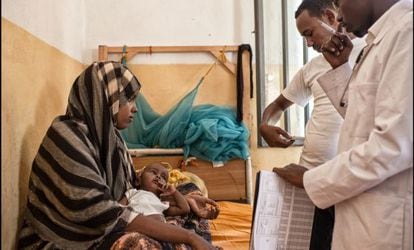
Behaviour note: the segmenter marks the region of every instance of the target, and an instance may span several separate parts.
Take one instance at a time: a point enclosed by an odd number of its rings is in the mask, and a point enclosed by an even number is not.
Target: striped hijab
[[[39,239],[44,245],[68,249],[76,248],[81,249],[91,248],[111,232],[115,230],[122,230],[125,226],[130,214],[129,208],[123,207],[117,202],[126,190],[127,186],[134,182],[133,167],[124,142],[115,126],[120,103],[124,100],[129,100],[136,95],[140,88],[140,84],[135,76],[122,64],[115,62],[98,62],[91,65],[76,79],[70,92],[66,115],[57,117],[53,122],[43,140],[32,166],[32,172],[30,177],[27,210],[25,217],[25,227],[21,230],[19,248],[29,247],[31,239]]]

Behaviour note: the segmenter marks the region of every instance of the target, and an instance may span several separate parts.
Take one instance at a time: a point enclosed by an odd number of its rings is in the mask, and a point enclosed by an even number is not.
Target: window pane
[[[265,107],[278,97],[284,88],[284,84],[288,84],[300,68],[309,60],[318,54],[311,48],[306,48],[304,41],[296,27],[295,12],[302,0],[256,0],[256,4],[259,1],[262,6],[259,19],[263,21],[263,34],[258,34],[262,39],[263,43],[263,57],[263,65],[260,84],[262,91],[260,95],[261,110],[258,110],[262,113]],[[288,110],[288,116],[284,115],[276,125],[283,128],[293,135],[298,136],[304,136],[306,117],[309,117],[313,107],[313,101],[312,99],[306,109],[298,105],[292,105]],[[285,128],[285,120],[287,116],[289,119]]]
[[[265,106],[269,105],[280,93],[282,89],[283,63],[282,28],[282,17],[281,0],[263,0],[263,24],[264,34],[265,76],[264,78],[265,82],[264,87],[265,91],[264,100]],[[279,120],[278,127],[281,124]]]
[[[287,20],[288,28],[287,30],[288,42],[288,80],[289,83],[293,77],[299,69],[303,66],[304,62],[303,38],[297,30],[296,25],[296,19],[294,18],[294,14],[297,8],[301,2],[301,0],[287,0]],[[296,105],[292,105],[290,109],[290,134],[297,136],[304,136],[305,122],[305,117],[304,108],[300,106]]]

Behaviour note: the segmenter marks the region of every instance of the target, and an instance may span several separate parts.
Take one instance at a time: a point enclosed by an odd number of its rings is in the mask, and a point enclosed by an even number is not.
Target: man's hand
[[[282,168],[278,168],[278,167],[273,168],[273,172],[277,173],[281,178],[288,182],[297,187],[303,188],[303,176],[304,174],[308,169],[300,165],[294,164],[290,164]]]
[[[348,60],[353,47],[351,40],[348,35],[344,33],[343,28],[341,24],[339,24],[336,33],[331,36],[329,40],[322,44],[321,49],[322,53],[325,58],[334,69],[349,61]]]
[[[260,133],[264,139],[270,147],[284,147],[284,148],[288,147],[295,142],[292,138],[286,131],[279,127],[265,124],[261,124],[259,130],[260,128]]]

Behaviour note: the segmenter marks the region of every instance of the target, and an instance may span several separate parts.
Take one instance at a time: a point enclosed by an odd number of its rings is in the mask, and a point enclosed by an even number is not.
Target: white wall
[[[31,33],[47,43],[55,47],[66,54],[81,62],[84,45],[84,27],[85,9],[83,0],[37,0],[33,1],[17,0],[1,0],[2,16],[17,25]]]
[[[70,56],[85,64],[89,64],[98,58],[97,53],[98,45],[103,44],[111,46],[132,45],[152,46],[163,45],[238,45],[244,43],[254,44],[254,4],[252,0],[131,0],[38,0],[34,1],[14,0],[2,0],[2,16]],[[166,54],[162,55],[141,55],[130,63],[203,63],[212,61],[212,57],[201,55]]]
[[[98,58],[97,51],[99,43],[111,46],[133,45],[138,46],[184,45],[238,45],[242,43],[254,44],[254,8],[252,0],[153,0],[125,0],[121,1],[105,0],[87,0],[85,4],[87,12],[87,16],[84,58],[84,63],[89,63]],[[195,55],[172,54],[166,55],[143,55],[130,63],[185,63],[206,62],[206,57]]]

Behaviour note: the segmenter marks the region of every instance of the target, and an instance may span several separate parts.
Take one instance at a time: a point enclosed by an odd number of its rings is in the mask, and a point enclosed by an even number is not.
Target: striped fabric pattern
[[[85,249],[94,248],[105,236],[114,231],[122,230],[126,225],[131,212],[130,208],[121,205],[117,202],[122,196],[128,186],[135,181],[133,173],[133,166],[125,145],[115,125],[121,99],[129,100],[138,94],[140,83],[126,67],[116,62],[96,62],[91,65],[76,79],[70,92],[66,115],[55,118],[47,132],[41,144],[32,166],[32,170],[29,182],[29,191],[24,225],[19,238],[19,249],[42,249],[51,247],[61,249]]]

